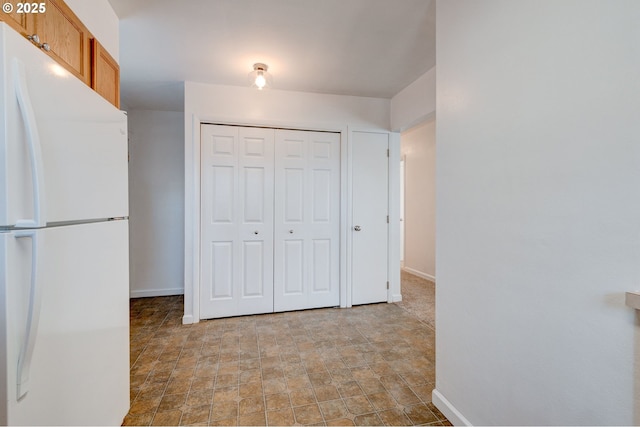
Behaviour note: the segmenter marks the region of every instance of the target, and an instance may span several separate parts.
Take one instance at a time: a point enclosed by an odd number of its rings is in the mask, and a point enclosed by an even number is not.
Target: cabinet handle
[[[26,36],[31,42],[39,48],[40,48],[48,52],[51,50],[50,45],[47,43],[40,43],[40,39],[38,35],[37,34],[33,34],[33,35]]]

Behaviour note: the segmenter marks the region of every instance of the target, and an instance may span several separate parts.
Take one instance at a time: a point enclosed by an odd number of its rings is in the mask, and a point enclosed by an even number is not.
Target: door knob
[[[361,226],[357,225],[354,227],[355,232],[356,231],[361,231]]]
[[[258,231],[254,231],[254,234],[257,235],[260,233]]]

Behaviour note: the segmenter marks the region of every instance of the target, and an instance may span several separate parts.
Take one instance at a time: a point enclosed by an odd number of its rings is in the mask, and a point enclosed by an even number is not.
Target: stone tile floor
[[[181,296],[137,299],[131,300],[131,407],[123,425],[451,425],[430,401],[435,379],[435,332],[429,324],[398,304],[375,304],[344,309],[321,309],[210,320],[191,325],[182,325],[183,300]],[[405,288],[425,285],[413,280]]]
[[[403,301],[397,304],[418,318],[430,327],[435,330],[435,283],[406,272],[402,270],[401,277]]]

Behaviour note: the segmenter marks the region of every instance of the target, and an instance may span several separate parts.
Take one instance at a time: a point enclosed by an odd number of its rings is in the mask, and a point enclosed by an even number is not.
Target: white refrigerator
[[[0,22],[0,425],[120,425],[129,408],[129,309],[127,131],[126,115],[107,102],[5,24]]]

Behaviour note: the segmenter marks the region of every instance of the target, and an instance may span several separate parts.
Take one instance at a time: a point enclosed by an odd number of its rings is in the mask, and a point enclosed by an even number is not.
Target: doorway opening
[[[403,299],[402,306],[430,325],[435,328],[435,282],[436,278],[435,261],[435,169],[436,160],[435,117],[420,123],[402,132],[400,141],[401,147],[400,175],[401,192],[400,196],[401,284]]]

